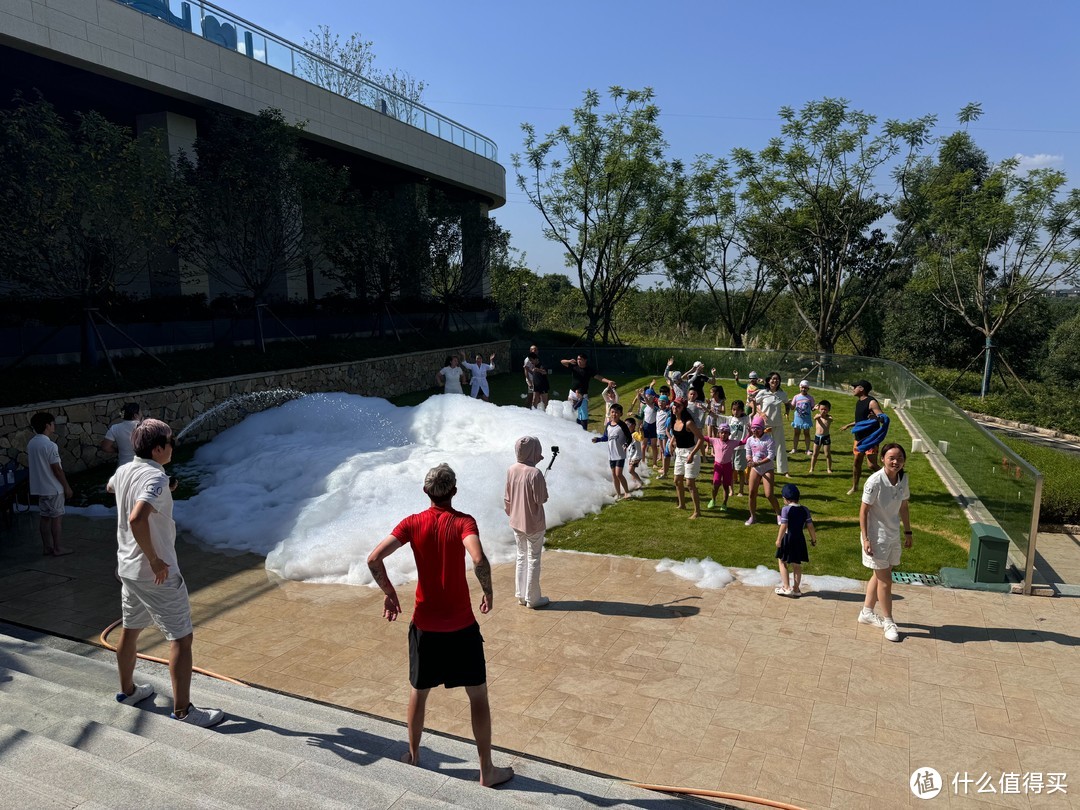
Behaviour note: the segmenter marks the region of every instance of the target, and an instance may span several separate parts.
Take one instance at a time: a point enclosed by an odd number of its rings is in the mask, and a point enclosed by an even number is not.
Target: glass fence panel
[[[675,369],[686,370],[698,360],[727,380],[736,369],[744,381],[751,370],[764,377],[773,370],[780,372],[784,389],[794,394],[793,386],[805,377],[813,387],[851,394],[852,382],[866,378],[886,413],[906,426],[919,452],[926,452],[943,477],[956,479],[949,485],[959,491],[972,521],[997,524],[1010,538],[1010,559],[1029,587],[1034,566],[1032,536],[1037,529],[1042,480],[1041,474],[941,394],[900,365],[879,358],[761,350],[638,348],[595,347],[586,352],[605,376],[631,375],[635,377],[655,375],[659,383],[669,357],[675,357]],[[541,350],[551,362],[576,356],[578,349]],[[738,398],[738,391],[726,390],[728,401]]]
[[[299,46],[278,37],[213,4],[199,0],[115,0],[118,2],[208,40],[343,96],[492,160],[497,160],[497,147],[494,142],[467,127],[328,61]]]

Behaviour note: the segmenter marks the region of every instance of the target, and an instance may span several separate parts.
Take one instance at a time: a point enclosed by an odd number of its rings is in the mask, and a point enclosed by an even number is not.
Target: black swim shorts
[[[450,688],[480,685],[486,683],[486,665],[483,646],[483,641],[478,622],[467,627],[453,632],[422,631],[410,622],[409,635],[410,684],[417,689],[427,689],[441,685]]]

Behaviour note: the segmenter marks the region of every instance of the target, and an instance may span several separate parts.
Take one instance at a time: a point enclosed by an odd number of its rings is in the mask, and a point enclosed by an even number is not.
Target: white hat
[[[748,375],[750,379],[757,379],[758,375],[756,371],[750,371]]]
[[[800,387],[809,387],[810,383],[805,379],[800,381],[799,386]]]
[[[704,363],[699,360],[694,362],[694,367],[704,367]]]

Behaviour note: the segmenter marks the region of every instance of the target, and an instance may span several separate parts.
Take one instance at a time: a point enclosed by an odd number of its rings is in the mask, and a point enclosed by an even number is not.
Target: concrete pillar
[[[188,267],[171,251],[162,246],[152,261],[152,268],[147,276],[136,279],[130,286],[129,291],[148,296],[164,296],[209,293],[207,278],[201,274],[188,271]],[[136,132],[139,136],[157,128],[162,134],[163,146],[174,159],[183,151],[190,160],[196,161],[194,146],[197,135],[196,119],[168,111],[153,113],[141,114],[136,117]]]
[[[463,201],[462,206],[463,210],[461,219],[462,237],[462,259],[466,288],[461,291],[465,297],[482,297],[490,295],[489,250],[486,234],[486,222],[488,215],[488,209],[486,205],[472,201]]]

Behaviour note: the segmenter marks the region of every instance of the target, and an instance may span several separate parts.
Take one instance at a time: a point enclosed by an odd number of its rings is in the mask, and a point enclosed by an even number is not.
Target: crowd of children
[[[807,379],[799,382],[799,392],[790,398],[781,390],[779,372],[770,372],[763,382],[754,371],[744,383],[734,371],[735,384],[746,390],[745,400],[735,399],[729,408],[724,389],[713,368],[708,375],[699,361],[687,372],[676,371],[670,359],[661,386],[654,380],[636,391],[626,420],[613,383],[604,390],[606,416],[604,432],[592,441],[607,443],[609,463],[617,498],[630,499],[632,490],[645,486],[637,468],[651,468],[658,479],[670,475],[673,458],[678,509],[684,509],[687,486],[694,506],[691,518],[698,517],[697,477],[703,457],[712,458],[712,493],[705,507],[727,513],[731,499],[748,495],[748,526],[759,523],[759,492],[768,502],[779,528],[775,543],[781,582],[774,592],[787,598],[801,596],[802,565],[810,560],[807,545],[816,546],[817,536],[811,513],[801,502],[800,488],[790,481],[778,489],[784,505],[777,499],[777,475],[788,476],[784,421],[788,416],[793,434],[790,456],[809,456],[809,473],[813,474],[822,455],[827,473],[834,473],[831,446],[832,404],[827,400],[815,401]],[[899,638],[891,613],[890,569],[899,562],[899,524],[903,520],[905,545],[910,545],[911,531],[907,511],[907,485],[903,475],[903,448],[888,444],[887,468],[878,469],[876,449],[860,450],[856,441],[855,458],[859,468],[865,458],[874,472],[863,491],[861,513],[863,561],[874,570],[858,622],[881,627],[888,641]],[[860,414],[871,418],[882,413],[865,379],[852,386]],[[570,402],[577,409],[588,404],[571,391]],[[587,429],[587,413],[577,419]],[[855,476],[850,494],[859,486]]]

